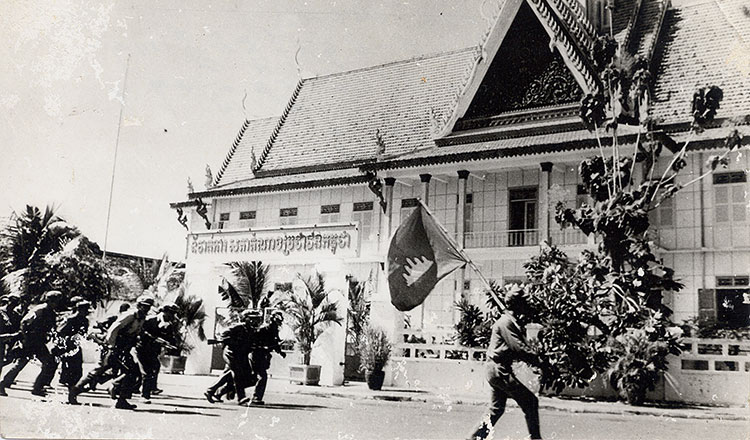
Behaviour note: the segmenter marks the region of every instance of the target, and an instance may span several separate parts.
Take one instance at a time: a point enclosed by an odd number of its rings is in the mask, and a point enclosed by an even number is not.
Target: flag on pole
[[[459,251],[447,233],[421,202],[419,206],[403,221],[396,231],[391,241],[388,253],[388,281],[392,304],[400,311],[408,311],[423,303],[425,299],[440,280],[455,270],[469,262],[463,253]]]

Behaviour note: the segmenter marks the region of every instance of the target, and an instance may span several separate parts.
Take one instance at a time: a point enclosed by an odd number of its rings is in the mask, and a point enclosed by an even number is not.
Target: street
[[[10,397],[0,397],[0,432],[3,438],[55,438],[156,439],[176,438],[195,439],[372,439],[463,439],[483,414],[484,406],[450,403],[402,402],[295,394],[293,385],[278,392],[280,381],[271,381],[264,406],[242,407],[228,403],[212,405],[202,398],[202,392],[210,377],[166,377],[162,382],[165,391],[149,405],[133,398],[138,407],[135,411],[116,410],[104,389],[82,395],[79,399],[83,406],[64,405],[65,395],[59,388],[43,402],[29,394],[30,384],[25,380],[8,390]],[[541,409],[542,434],[549,439],[749,439],[748,422],[657,417],[648,415],[624,415],[577,413],[557,410]],[[526,430],[522,412],[517,408],[510,408],[498,424],[498,439],[525,438]]]

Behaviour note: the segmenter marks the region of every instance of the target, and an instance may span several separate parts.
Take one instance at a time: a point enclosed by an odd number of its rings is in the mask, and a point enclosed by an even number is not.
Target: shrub
[[[381,329],[368,326],[360,342],[359,350],[361,358],[359,370],[367,374],[377,371],[382,371],[388,362],[391,354],[392,346],[385,332]]]

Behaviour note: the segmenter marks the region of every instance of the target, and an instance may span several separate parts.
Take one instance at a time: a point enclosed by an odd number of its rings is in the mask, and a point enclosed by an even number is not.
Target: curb
[[[570,413],[589,414],[629,415],[669,418],[704,420],[750,421],[750,412],[746,416],[718,411],[712,411],[706,414],[692,414],[676,409],[660,409],[656,408],[648,410],[625,408],[603,408],[595,403],[582,402],[574,406],[569,406],[562,404],[552,404],[541,399],[538,408]],[[286,391],[292,394],[309,395],[327,398],[342,398],[360,400],[374,400],[396,402],[412,402],[471,405],[476,406],[483,406],[488,404],[488,400],[454,399],[443,399],[436,395],[414,396],[403,396],[391,394],[371,394],[345,393],[333,391],[301,390]],[[508,402],[508,407],[518,407],[513,400]],[[715,408],[706,407],[710,410]]]

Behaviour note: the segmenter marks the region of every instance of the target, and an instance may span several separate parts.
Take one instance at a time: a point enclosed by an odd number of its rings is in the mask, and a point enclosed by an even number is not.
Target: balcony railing
[[[588,237],[578,229],[572,228],[567,228],[563,229],[550,229],[550,242],[553,244],[558,246],[563,245],[579,245],[588,243]]]
[[[540,231],[537,229],[528,229],[524,230],[487,231],[483,232],[469,232],[465,233],[465,248],[483,248],[506,247],[534,246],[539,244],[540,240]]]

